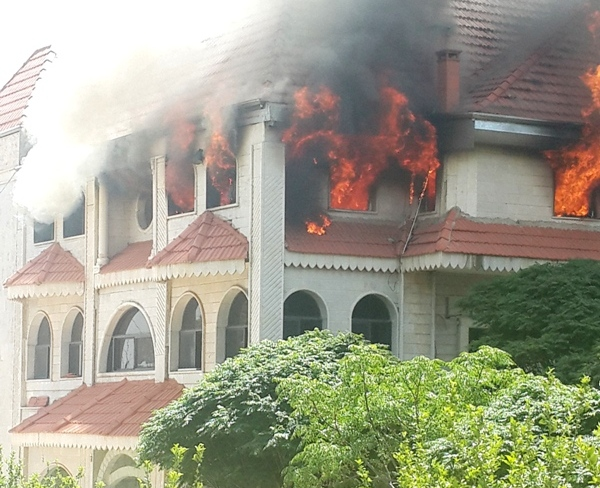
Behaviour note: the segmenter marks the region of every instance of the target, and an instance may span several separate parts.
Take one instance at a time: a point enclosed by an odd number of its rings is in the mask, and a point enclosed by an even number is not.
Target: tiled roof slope
[[[148,420],[152,412],[163,407],[180,396],[184,387],[172,379],[158,384],[151,380],[129,381],[125,379],[115,383],[101,383],[91,386],[83,385],[25,420],[10,431],[16,434],[41,433],[72,434],[81,434],[103,436],[120,436],[135,437],[139,434],[141,425]]]
[[[396,243],[400,237],[400,230],[398,226],[393,224],[380,224],[344,221],[332,222],[326,230],[326,234],[321,235],[309,234],[304,227],[288,226],[286,230],[286,247],[288,251],[306,254],[320,254],[383,258],[397,258]]]
[[[150,260],[147,266],[155,266],[190,263],[196,263],[242,259],[246,259],[248,255],[248,239],[230,224],[209,211],[205,211],[176,238]]]
[[[596,231],[504,223],[499,223],[492,221],[477,221],[461,213],[459,209],[452,209],[443,220],[434,223],[424,222],[416,226],[404,256],[408,257],[442,252],[449,253],[537,259],[562,261],[572,259],[585,259],[600,260],[600,231]]]
[[[144,241],[130,244],[122,251],[114,256],[106,265],[101,268],[100,272],[103,274],[121,271],[145,268],[147,264],[152,248],[152,241]]]
[[[84,280],[84,269],[81,263],[69,252],[65,250],[58,243],[54,243],[30,261],[21,269],[7,279],[4,285],[6,287],[28,285],[37,285],[51,283],[82,283]]]
[[[424,219],[417,223],[403,255],[404,246],[411,222],[400,228],[392,224],[379,224],[352,222],[332,222],[325,234],[320,236],[307,233],[304,228],[290,227],[286,228],[286,250],[298,253],[362,257],[367,258],[396,258],[400,256],[411,257],[439,253],[524,258],[560,261],[572,259],[585,259],[600,260],[600,231],[548,226],[525,225],[494,219],[473,219],[455,207],[440,220]]]
[[[25,110],[33,93],[36,84],[45,68],[45,64],[52,59],[53,53],[50,49],[50,45],[34,52],[30,57],[16,73],[0,91],[0,133],[13,129],[20,126],[22,122]]]
[[[580,79],[581,75],[600,63],[600,50],[587,30],[586,11],[578,1],[557,4],[556,0],[535,0],[528,2],[517,2],[513,0],[466,0],[452,2],[457,23],[457,40],[464,51],[460,60],[466,64],[463,70],[465,87],[462,111],[487,113],[558,122],[581,123],[581,110],[590,103],[590,92]]]

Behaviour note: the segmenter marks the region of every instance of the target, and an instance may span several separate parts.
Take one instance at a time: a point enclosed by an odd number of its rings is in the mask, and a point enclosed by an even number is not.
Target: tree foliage
[[[517,364],[528,372],[543,373],[549,368],[553,368],[558,378],[567,383],[576,383],[585,375],[590,376],[596,386],[600,377],[600,262],[579,260],[560,264],[535,265],[512,274],[501,276],[475,286],[466,298],[461,301],[460,306],[478,325],[487,327],[481,338],[472,345],[473,350],[484,343],[501,349],[511,354]]]
[[[302,447],[285,470],[285,485],[292,488],[475,487],[503,488],[516,487],[577,487],[600,486],[600,466],[598,462],[600,439],[595,431],[600,413],[600,392],[586,385],[566,386],[554,377],[533,376],[516,367],[509,356],[500,350],[484,347],[474,353],[465,353],[449,363],[422,358],[401,362],[375,353],[369,345],[356,345],[351,354],[340,359],[337,383],[297,375],[282,381],[279,392],[289,397],[299,424],[296,433]]]
[[[171,449],[176,444],[188,449],[181,462],[182,482],[190,483],[197,468],[197,462],[192,459],[195,446],[202,444],[205,448],[201,469],[202,477],[206,485],[212,488],[228,487],[260,488],[280,487],[282,483],[281,473],[298,450],[299,440],[293,436],[298,418],[292,417],[287,395],[275,392],[280,379],[295,375],[310,378],[319,378],[326,383],[335,379],[338,360],[349,353],[351,346],[362,343],[361,337],[349,334],[334,335],[325,331],[313,331],[285,341],[274,342],[264,341],[247,349],[234,358],[228,360],[204,377],[195,387],[185,391],[181,398],[155,413],[142,430],[140,441],[140,458],[154,462],[165,468],[173,468],[174,458]],[[386,351],[379,350],[379,354],[390,356]]]

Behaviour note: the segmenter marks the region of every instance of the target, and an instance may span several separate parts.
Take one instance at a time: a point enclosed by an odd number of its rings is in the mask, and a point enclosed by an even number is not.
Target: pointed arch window
[[[146,370],[154,368],[154,364],[155,360],[152,339],[147,321],[141,311],[136,308],[132,308],[125,313],[119,321],[111,339],[108,356],[107,371]]]
[[[67,372],[69,376],[76,376],[78,377],[82,375],[83,342],[83,315],[79,312],[76,316],[72,324],[71,335],[68,347],[68,368]]]
[[[201,309],[198,302],[195,298],[191,298],[187,304],[183,312],[181,328],[179,335],[179,368],[188,368],[201,369],[202,365],[202,342],[203,323]]]
[[[36,344],[35,342],[34,357],[34,368],[33,377],[35,379],[50,379],[50,363],[51,341],[51,333],[48,319],[44,317],[41,322],[38,330]]]
[[[248,346],[248,300],[245,294],[241,292],[234,298],[229,311],[225,337],[226,346],[225,357],[228,358],[237,355],[241,349]]]
[[[355,307],[352,314],[352,332],[362,334],[365,339],[373,343],[378,343],[386,345],[391,348],[392,342],[392,331],[390,313],[384,301],[376,295],[367,295],[358,302]]]
[[[304,291],[298,291],[289,296],[284,303],[284,314],[283,337],[285,340],[289,337],[297,336],[308,330],[312,330],[316,328],[322,329],[322,322],[321,312],[315,299],[308,293]]]

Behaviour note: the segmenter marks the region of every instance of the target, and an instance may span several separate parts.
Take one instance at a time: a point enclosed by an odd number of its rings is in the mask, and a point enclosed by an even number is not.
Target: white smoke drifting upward
[[[24,125],[33,145],[16,177],[14,199],[36,220],[48,222],[61,215],[68,215],[77,204],[87,180],[101,173],[106,160],[104,152],[106,141],[130,132],[141,122],[141,116],[175,96],[181,88],[178,78],[182,71],[165,72],[162,68],[166,59],[171,64],[177,56],[182,64],[193,62],[195,53],[205,37],[217,35],[236,26],[259,2],[255,0],[224,0],[216,2],[172,0],[168,7],[135,1],[127,2],[108,0],[95,12],[86,4],[59,0],[32,30],[36,34],[46,29],[44,40],[36,48],[50,44],[57,57],[46,68],[35,89],[27,111]],[[21,24],[16,22],[19,26],[15,38],[22,38]],[[1,87],[8,80],[0,80]]]

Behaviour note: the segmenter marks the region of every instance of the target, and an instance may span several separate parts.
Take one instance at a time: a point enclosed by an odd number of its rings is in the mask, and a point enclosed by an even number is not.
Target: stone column
[[[278,340],[282,338],[283,319],[285,212],[285,148],[272,129],[266,128],[263,142],[253,145],[252,152],[252,202],[250,252],[249,300],[250,312],[249,336],[251,344],[264,339]]]

